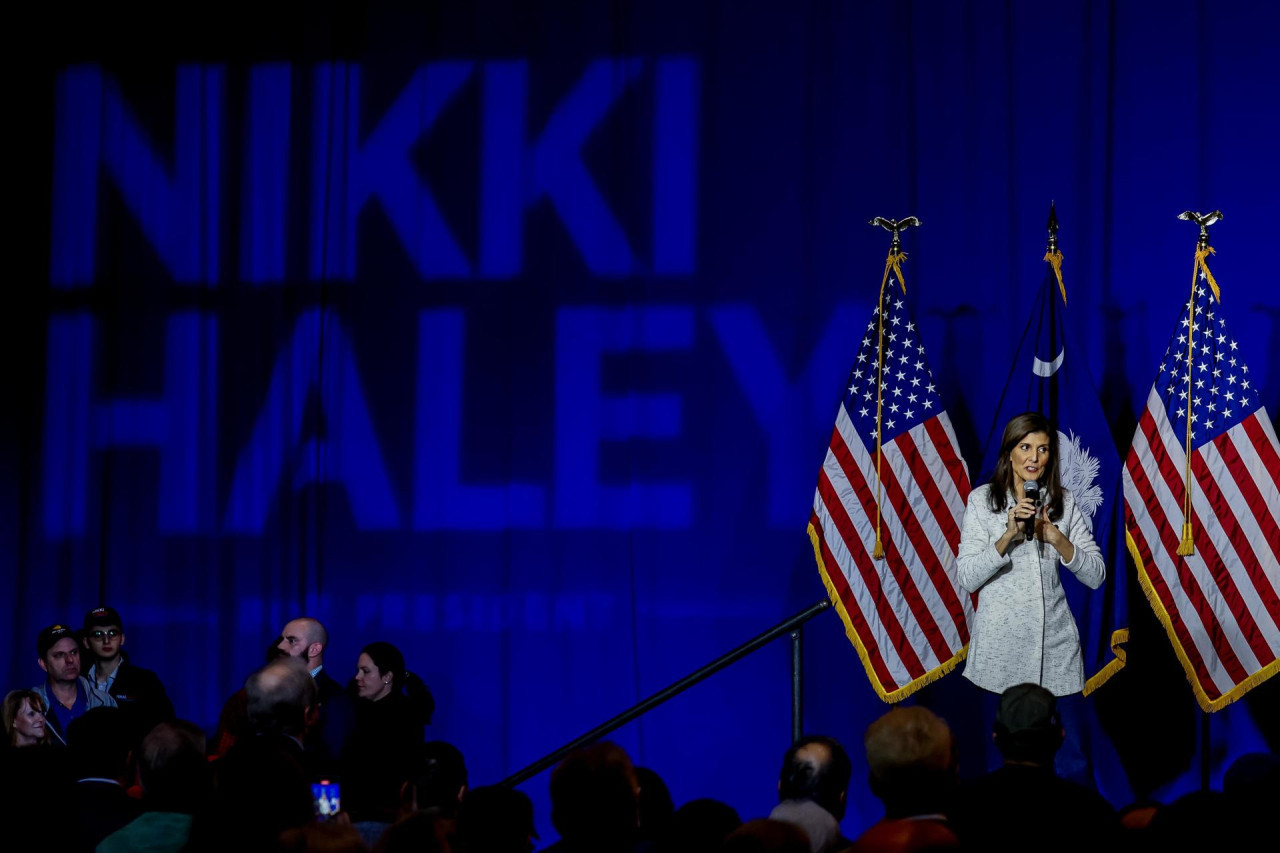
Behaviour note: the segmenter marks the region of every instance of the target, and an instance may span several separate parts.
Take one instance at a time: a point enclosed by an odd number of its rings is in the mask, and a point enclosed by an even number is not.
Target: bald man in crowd
[[[314,767],[323,772],[337,772],[347,738],[354,725],[354,704],[342,685],[325,671],[325,653],[329,640],[327,630],[317,619],[303,616],[289,621],[282,630],[278,647],[291,657],[301,660],[314,679],[318,694],[318,709],[316,721],[308,728],[306,746]]]
[[[804,830],[809,838],[811,853],[823,853],[848,847],[850,842],[841,834],[840,823],[845,814],[848,788],[851,777],[851,762],[842,745],[833,738],[822,736],[808,736],[794,743],[785,754],[778,782],[779,803],[768,817],[797,825]]]
[[[275,843],[282,831],[309,823],[314,818],[310,785],[320,776],[304,748],[308,730],[317,713],[317,687],[301,659],[282,658],[253,672],[245,682],[251,733],[239,739],[214,766],[215,782],[211,806],[197,814],[191,826],[189,853],[210,853],[234,850],[246,853],[279,849]]]

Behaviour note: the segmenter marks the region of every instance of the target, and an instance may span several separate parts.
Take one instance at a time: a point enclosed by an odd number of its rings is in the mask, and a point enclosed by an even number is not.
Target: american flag
[[[955,559],[970,484],[966,467],[925,357],[925,349],[895,277],[890,277],[882,299],[885,354],[882,373],[879,365],[880,307],[872,315],[852,369],[820,474],[808,528],[822,579],[879,697],[894,703],[954,668],[966,652],[973,601],[956,580]],[[877,390],[882,398],[881,423],[882,459],[876,478]],[[884,559],[873,558],[878,519]]]
[[[1203,709],[1215,712],[1280,670],[1280,602],[1275,591],[1280,587],[1280,445],[1259,396],[1259,384],[1242,359],[1201,264],[1194,297],[1188,300],[1163,358],[1127,457],[1123,476],[1129,546],[1145,593],[1165,627]],[[1191,418],[1191,526],[1195,552],[1188,556],[1178,554],[1187,484],[1187,417]]]

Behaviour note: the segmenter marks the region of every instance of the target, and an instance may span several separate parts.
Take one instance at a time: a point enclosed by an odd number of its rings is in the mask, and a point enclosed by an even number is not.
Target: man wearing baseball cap
[[[1114,849],[1120,842],[1120,825],[1114,809],[1098,793],[1054,774],[1054,757],[1066,737],[1057,706],[1057,697],[1040,685],[1025,682],[1009,688],[1001,695],[993,729],[994,740],[1005,762],[1001,768],[976,780],[965,793],[957,818],[963,843],[972,849],[988,851],[1024,850],[1033,845],[1042,850]]]
[[[116,707],[116,700],[104,690],[99,689],[80,673],[80,646],[73,631],[62,624],[55,624],[42,629],[37,636],[38,665],[46,674],[46,680],[33,688],[43,699],[48,710],[46,714],[47,728],[54,740],[65,745],[67,741],[66,733],[70,722],[92,708],[103,706]]]
[[[121,617],[115,609],[107,606],[99,606],[86,614],[81,635],[83,646],[91,665],[88,670],[89,681],[98,689],[110,694],[128,714],[134,734],[141,738],[159,722],[174,719],[174,710],[163,684],[155,673],[132,663],[122,649],[126,640]]]

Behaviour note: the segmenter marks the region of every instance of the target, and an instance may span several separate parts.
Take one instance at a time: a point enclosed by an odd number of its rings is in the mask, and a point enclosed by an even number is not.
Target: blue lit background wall
[[[0,416],[4,476],[0,587],[9,592],[5,685],[35,682],[34,632],[105,601],[122,610],[134,659],[163,675],[180,713],[208,726],[286,619],[305,612],[322,618],[334,637],[326,665],[345,676],[364,642],[396,642],[440,702],[433,734],[460,745],[477,784],[495,781],[823,595],[803,526],[843,380],[877,288],[887,237],[864,224],[874,215],[920,215],[925,226],[907,237],[907,282],[935,374],[974,475],[1012,351],[1040,278],[1048,201],[1056,201],[1073,315],[1086,326],[1090,365],[1123,452],[1186,287],[1196,232],[1173,216],[1186,208],[1226,212],[1213,234],[1224,305],[1273,418],[1280,409],[1273,205],[1280,192],[1274,7],[1244,2],[804,4],[437,4],[416,12],[375,3],[340,12],[212,12],[205,22],[149,20],[171,35],[147,36],[140,17],[32,21],[46,49],[14,79],[17,130],[7,400]],[[618,733],[632,756],[666,776],[677,801],[714,795],[753,817],[767,812],[789,730],[788,650],[780,645],[756,655]],[[1136,595],[1132,666],[1098,695],[1108,739],[1093,744],[1102,787],[1115,800],[1188,791],[1199,780],[1198,711],[1158,628]],[[808,632],[808,725],[857,746],[880,705],[835,617],[825,615]],[[1275,743],[1276,689],[1270,683],[1211,720],[1213,775],[1240,753]],[[953,675],[919,697],[958,723],[980,727]],[[879,811],[859,787],[844,829],[854,834]],[[527,786],[549,831],[544,776]]]

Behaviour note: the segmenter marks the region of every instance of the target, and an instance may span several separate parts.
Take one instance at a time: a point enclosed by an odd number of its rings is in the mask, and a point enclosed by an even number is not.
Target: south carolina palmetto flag
[[[1058,430],[1059,474],[1063,488],[1071,493],[1107,563],[1107,579],[1099,589],[1091,590],[1069,576],[1063,579],[1063,588],[1079,631],[1086,679],[1084,695],[1090,694],[1123,667],[1126,655],[1124,645],[1129,639],[1126,576],[1128,570],[1120,458],[1090,373],[1086,353],[1069,315],[1065,284],[1062,277],[1062,256],[1055,245],[1045,257],[1045,273],[992,424],[981,470],[987,477],[996,467],[1004,425],[1020,412],[1037,411],[1051,418]],[[1056,233],[1056,217],[1050,226]]]
[[[908,306],[900,265],[905,255],[889,252],[878,305],[865,330],[837,414],[816,489],[808,529],[823,582],[862,661],[874,690],[883,700],[894,703],[951,670],[967,652],[972,601],[956,580],[955,562],[965,504],[970,488],[967,470],[925,358],[925,350]]]
[[[1166,630],[1203,710],[1216,712],[1280,670],[1280,569],[1280,445],[1259,395],[1259,383],[1239,355],[1238,344],[1228,330],[1217,287],[1206,262],[1213,249],[1197,250],[1191,297],[1184,306],[1143,411],[1124,468],[1128,542],[1146,596]]]

